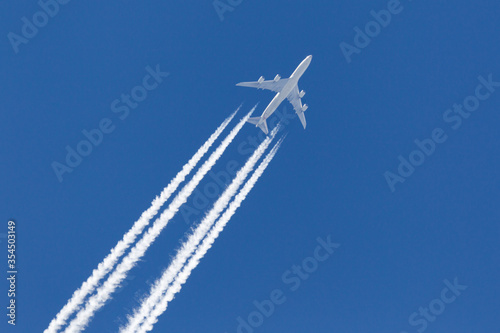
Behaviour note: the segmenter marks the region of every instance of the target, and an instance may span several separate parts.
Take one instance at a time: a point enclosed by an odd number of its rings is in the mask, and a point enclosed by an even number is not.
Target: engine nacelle
[[[306,104],[305,103],[302,107],[302,111],[304,112],[308,109],[308,105]]]
[[[301,92],[300,90],[299,97],[302,98],[305,96],[306,93],[303,89]]]
[[[262,75],[258,80],[259,85],[260,84],[265,81],[265,79]]]
[[[274,77],[274,82],[278,82],[281,78],[281,76],[280,75],[276,75],[275,79]]]

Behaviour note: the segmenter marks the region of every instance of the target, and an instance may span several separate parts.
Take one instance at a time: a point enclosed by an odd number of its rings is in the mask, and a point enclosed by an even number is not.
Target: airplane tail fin
[[[261,117],[251,117],[246,121],[257,126],[267,135],[268,133],[268,129],[266,119],[262,119]]]

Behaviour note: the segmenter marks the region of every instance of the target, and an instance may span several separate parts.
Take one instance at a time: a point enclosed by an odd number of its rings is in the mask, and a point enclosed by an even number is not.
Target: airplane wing
[[[307,108],[306,104],[303,107],[299,94],[299,90],[297,84],[287,98],[294,108],[305,130],[306,126],[306,121],[305,117],[304,112]]]
[[[253,88],[262,89],[273,91],[278,93],[281,92],[281,91],[288,81],[288,79],[279,79],[278,81],[272,80],[249,82],[242,82],[237,84],[237,86],[249,87]]]

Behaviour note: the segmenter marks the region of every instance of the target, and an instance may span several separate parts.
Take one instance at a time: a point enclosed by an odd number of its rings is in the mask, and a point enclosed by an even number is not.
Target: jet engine
[[[302,111],[304,112],[308,109],[308,105],[306,104],[305,103],[302,107]]]
[[[303,90],[299,93],[299,97],[302,98],[305,96],[306,92]]]
[[[258,83],[261,84],[263,81],[264,83],[265,78],[262,76],[258,79]]]
[[[278,82],[281,78],[281,77],[278,73],[278,75],[276,75],[275,79],[274,77],[274,82]]]

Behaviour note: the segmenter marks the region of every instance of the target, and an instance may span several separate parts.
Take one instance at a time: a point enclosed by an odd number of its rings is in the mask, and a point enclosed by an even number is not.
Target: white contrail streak
[[[231,199],[237,192],[262,155],[263,155],[279,129],[278,125],[271,133],[258,147],[237,174],[231,183],[220,196],[214,204],[212,209],[205,215],[202,221],[177,252],[169,267],[164,271],[161,278],[156,281],[151,287],[150,296],[142,302],[140,309],[132,316],[128,318],[129,322],[127,326],[121,329],[121,332],[135,332],[137,328],[143,320],[151,311],[155,305],[160,299],[193,252],[205,236],[221,213],[228,205]]]
[[[167,290],[143,324],[137,332],[146,332],[153,330],[153,325],[157,322],[159,317],[166,310],[169,303],[181,289],[183,284],[187,281],[193,269],[198,265],[200,261],[205,255],[224,228],[246,197],[274,157],[282,143],[283,137],[273,148],[261,163],[257,169],[236,196],[227,209],[216,223],[202,243],[196,250],[194,254],[189,260],[180,273],[175,279],[173,284]]]
[[[85,303],[85,308],[77,313],[76,318],[71,321],[65,332],[79,332],[85,328],[97,310],[103,306],[126,276],[128,272],[144,254],[149,247],[159,235],[163,229],[186,201],[199,183],[222,155],[226,149],[241,129],[256,107],[254,107],[231,131],[230,133],[222,142],[199,169],[192,178],[180,191],[161,215],[157,218],[153,224],[145,233],[142,238],[135,245],[128,254],[110,275],[104,283],[90,299]]]
[[[84,282],[80,288],[76,290],[66,304],[51,322],[44,333],[53,333],[66,324],[67,319],[80,307],[87,295],[93,292],[101,279],[114,267],[118,260],[123,254],[135,241],[137,237],[149,223],[163,205],[196,166],[209,149],[231,121],[241,106],[225,120],[199,149],[175,177],[152,202],[151,207],[144,211],[138,220],[134,223],[132,227],[115,246],[105,258],[92,273],[92,275]]]

